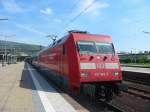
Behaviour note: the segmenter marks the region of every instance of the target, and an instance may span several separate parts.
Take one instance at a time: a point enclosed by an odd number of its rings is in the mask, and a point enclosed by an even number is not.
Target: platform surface
[[[129,71],[134,72],[145,73],[150,74],[150,68],[146,68],[132,67],[121,67],[123,71]]]
[[[18,63],[20,64],[6,66],[4,67],[0,67],[0,112],[35,112],[35,108],[34,104],[32,100],[32,91],[29,89],[24,88],[19,85],[28,85],[29,87],[29,84],[27,84],[29,80],[27,79],[24,83],[22,77],[24,73],[23,68],[24,70],[24,63]]]
[[[22,63],[17,63],[19,64],[14,64],[4,67],[0,67],[0,112],[76,112],[77,110],[66,100],[61,96],[59,92],[58,92],[45,80],[44,79],[33,67],[28,64]]]

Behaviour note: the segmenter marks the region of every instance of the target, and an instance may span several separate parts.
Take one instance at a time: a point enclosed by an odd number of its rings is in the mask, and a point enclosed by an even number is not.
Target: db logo
[[[97,66],[97,68],[102,69],[106,68],[105,67],[104,63],[98,63]]]

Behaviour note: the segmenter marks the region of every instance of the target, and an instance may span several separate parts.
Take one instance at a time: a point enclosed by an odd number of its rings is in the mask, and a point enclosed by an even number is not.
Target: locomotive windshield
[[[96,46],[95,48],[95,43],[91,41],[79,41],[78,44],[79,50],[81,54],[93,53],[97,53]]]
[[[114,48],[112,43],[105,42],[101,42],[89,41],[78,41],[78,46],[80,54],[114,54]]]
[[[104,43],[100,42],[96,42],[96,46],[98,50],[98,53],[103,54],[114,54],[114,48],[112,43],[106,43],[102,42]]]

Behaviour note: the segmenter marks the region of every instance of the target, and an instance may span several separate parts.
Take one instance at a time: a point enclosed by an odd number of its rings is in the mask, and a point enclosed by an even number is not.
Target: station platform
[[[30,89],[26,89],[21,87],[23,85],[30,85],[28,84],[29,78],[27,82],[23,82],[23,78],[22,76],[25,72],[24,70],[22,73],[22,71],[24,68],[24,63],[18,63],[20,64],[5,66],[0,68],[0,112],[31,112],[35,112],[34,103],[32,101],[32,91]]]
[[[89,112],[86,110],[81,110],[81,107],[78,106],[78,109],[69,102],[54,88],[31,66],[29,64],[23,63],[17,63],[19,64],[15,64],[3,67],[0,67],[0,112]]]
[[[146,68],[134,67],[121,67],[122,69],[122,71],[127,71],[134,72],[143,73],[150,74],[150,68]]]

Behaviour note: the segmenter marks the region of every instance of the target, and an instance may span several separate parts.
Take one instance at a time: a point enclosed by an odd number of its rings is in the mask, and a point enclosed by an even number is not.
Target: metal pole
[[[135,63],[137,62],[137,58],[136,51],[136,47],[135,49]]]
[[[13,63],[16,63],[16,58],[15,53],[16,55],[15,51],[15,47],[14,49],[13,58]]]
[[[2,49],[3,55],[2,66],[5,66],[4,61],[4,57],[5,59],[4,54],[4,45]]]
[[[7,42],[6,41],[6,36],[4,36],[5,38],[5,65],[7,63],[6,54],[7,56],[7,52],[6,49],[7,51],[6,46]]]

